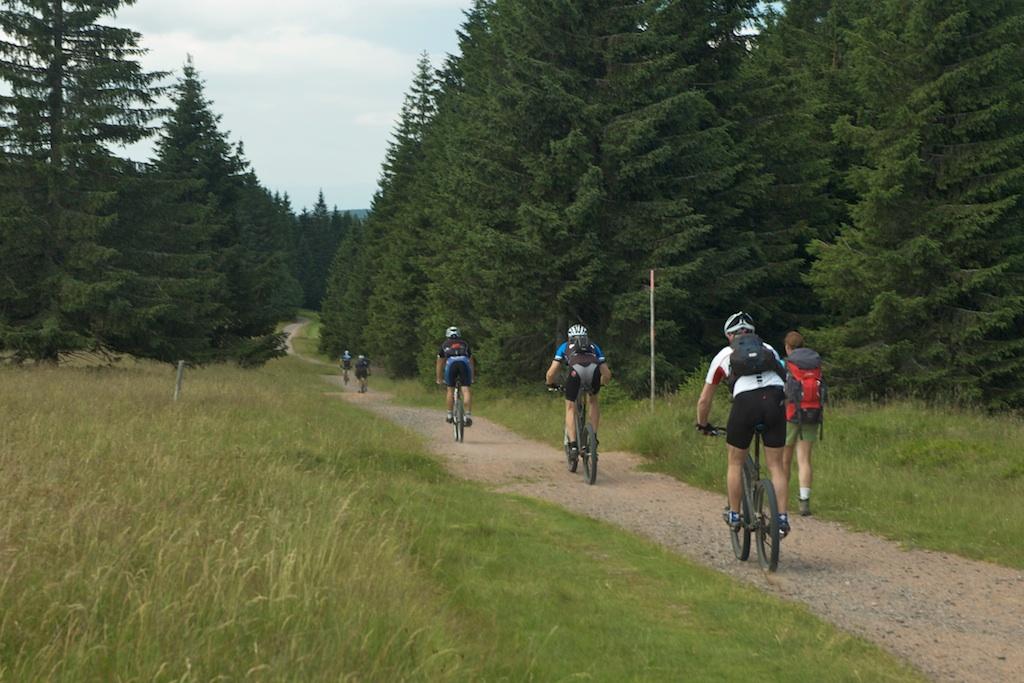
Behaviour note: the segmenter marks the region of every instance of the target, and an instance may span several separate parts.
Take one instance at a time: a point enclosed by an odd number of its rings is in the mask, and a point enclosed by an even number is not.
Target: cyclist
[[[365,393],[367,389],[367,379],[369,374],[370,362],[366,356],[361,354],[356,361],[355,366],[355,375],[360,384],[360,391]]]
[[[727,483],[729,507],[724,516],[728,524],[734,528],[739,526],[742,489],[742,467],[757,425],[764,424],[763,436],[767,466],[776,490],[779,508],[779,530],[784,535],[790,531],[787,509],[788,486],[783,465],[783,449],[786,439],[783,367],[777,352],[757,337],[751,316],[741,311],[732,315],[726,320],[723,331],[730,344],[721,350],[712,361],[697,406],[697,429],[706,434],[712,433],[708,421],[715,390],[723,378],[728,380],[734,398],[726,430],[728,453]]]
[[[454,392],[456,381],[460,381],[465,408],[464,423],[467,427],[472,426],[471,408],[472,404],[472,394],[470,388],[473,382],[476,368],[476,360],[473,356],[468,342],[462,338],[460,330],[454,326],[449,326],[445,333],[445,339],[438,352],[435,367],[437,384],[443,383],[447,386],[446,395],[446,420],[449,424],[453,422]]]
[[[352,357],[349,351],[346,348],[340,359],[340,363],[343,372],[344,382],[347,384],[349,380],[349,372],[351,369],[352,361]]]
[[[575,424],[576,414],[576,400],[581,390],[589,392],[590,420],[594,435],[598,433],[600,415],[598,397],[601,386],[608,383],[612,376],[604,354],[600,347],[590,341],[587,328],[579,323],[568,328],[567,340],[558,347],[553,360],[546,373],[546,382],[549,387],[554,387],[557,375],[563,364],[568,368],[569,372],[565,385],[565,396],[566,402],[565,423],[568,436],[570,450],[574,457],[579,451]]]

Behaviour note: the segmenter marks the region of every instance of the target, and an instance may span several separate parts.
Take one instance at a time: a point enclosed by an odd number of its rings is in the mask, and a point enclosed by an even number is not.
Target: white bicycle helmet
[[[583,348],[590,345],[587,328],[581,324],[575,324],[569,328],[567,335],[569,343],[574,345],[578,348]]]
[[[571,339],[577,337],[587,336],[588,332],[586,327],[580,324],[575,324],[568,329],[567,337]]]
[[[450,326],[445,333],[446,338],[457,338],[461,336],[460,330],[454,326]]]
[[[723,328],[723,333],[726,335],[737,333],[741,330],[745,330],[749,332],[755,332],[755,327],[752,318],[749,314],[741,311],[728,317]]]

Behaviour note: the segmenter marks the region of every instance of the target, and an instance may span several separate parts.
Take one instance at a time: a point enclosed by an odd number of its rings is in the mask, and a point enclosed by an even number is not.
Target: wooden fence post
[[[185,360],[179,360],[177,366],[177,371],[175,388],[174,393],[174,400],[177,401],[180,395],[182,387],[185,365]]]

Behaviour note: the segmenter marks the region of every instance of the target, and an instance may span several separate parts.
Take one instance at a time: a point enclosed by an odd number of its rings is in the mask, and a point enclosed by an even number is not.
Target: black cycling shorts
[[[348,370],[352,369],[351,368],[351,361],[343,361],[342,364],[343,369]]]
[[[727,425],[727,443],[735,448],[748,449],[753,439],[756,425],[764,424],[763,440],[765,447],[780,448],[786,444],[786,426],[783,387],[772,386],[764,388],[742,392],[734,398]]]
[[[576,367],[570,367],[569,374],[565,386],[565,398],[569,401],[576,401],[580,391],[583,381]],[[594,364],[586,366],[585,374],[592,374],[589,382],[590,392],[595,395],[599,393],[601,386],[600,364]]]
[[[360,366],[357,365],[355,369],[355,374],[356,378],[364,378],[368,377],[368,367]]]

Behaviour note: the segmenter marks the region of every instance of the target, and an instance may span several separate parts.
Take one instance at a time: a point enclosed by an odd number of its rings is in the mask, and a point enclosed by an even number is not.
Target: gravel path
[[[645,536],[691,559],[790,600],[802,602],[819,617],[881,645],[937,681],[1024,681],[1024,650],[1017,649],[1024,638],[1024,572],[938,552],[902,549],[898,544],[868,534],[849,531],[838,524],[814,518],[795,517],[793,534],[784,541],[778,573],[761,572],[753,548],[751,562],[736,562],[720,514],[725,495],[694,488],[665,475],[639,471],[643,458],[626,452],[603,452],[596,486],[587,486],[580,475],[567,472],[562,451],[520,436],[492,422],[476,416],[463,444],[454,443],[442,411],[392,405],[386,395],[374,391],[361,395],[344,389],[338,376],[325,377],[341,391],[337,395],[423,435],[454,474],[490,485],[494,490],[536,497]]]

